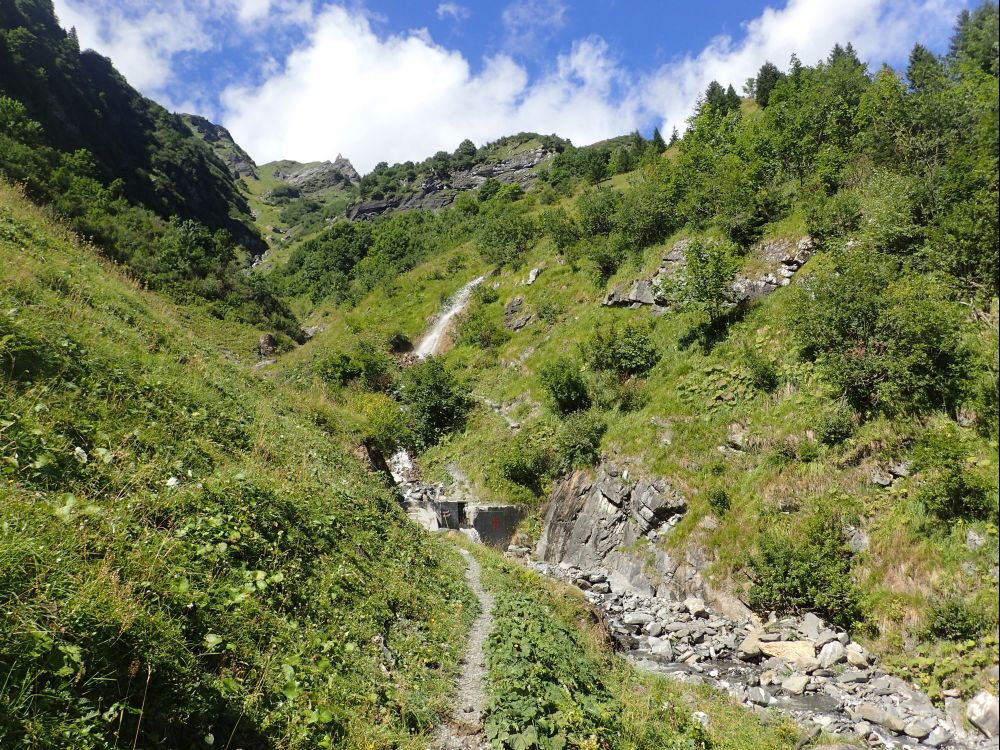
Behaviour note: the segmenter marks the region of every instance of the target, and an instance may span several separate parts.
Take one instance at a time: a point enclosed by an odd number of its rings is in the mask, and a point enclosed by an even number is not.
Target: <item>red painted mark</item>
[[[491,521],[492,527],[494,529],[499,529],[500,525],[500,520],[499,516],[494,516]]]

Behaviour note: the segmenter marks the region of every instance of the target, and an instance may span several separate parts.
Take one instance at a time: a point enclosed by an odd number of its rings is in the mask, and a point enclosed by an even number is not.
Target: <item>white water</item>
[[[424,359],[436,353],[452,319],[465,308],[474,288],[484,281],[485,276],[481,276],[472,280],[458,291],[449,301],[439,318],[423,338],[415,351],[417,358]]]

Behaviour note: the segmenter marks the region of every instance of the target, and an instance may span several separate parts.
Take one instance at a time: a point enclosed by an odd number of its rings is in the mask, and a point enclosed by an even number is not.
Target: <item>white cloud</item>
[[[516,0],[502,10],[501,20],[505,30],[505,49],[511,52],[534,57],[541,53],[545,40],[549,39],[566,24],[567,5],[559,0]]]
[[[621,71],[608,61],[607,45],[597,38],[577,42],[570,53],[559,58],[553,72],[529,85],[527,71],[505,54],[486,60],[482,71],[473,75],[467,62],[459,53],[434,44],[424,31],[379,38],[363,15],[332,5],[318,17],[307,43],[289,57],[283,71],[257,88],[233,87],[223,92],[224,123],[247,150],[262,161],[283,158],[307,160],[343,151],[361,171],[370,170],[377,161],[418,160],[440,149],[452,150],[466,137],[480,143],[506,133],[529,129],[563,133],[584,143],[637,125],[638,110],[634,95],[614,103],[612,93],[620,83]]]
[[[436,11],[437,19],[442,20],[449,18],[457,22],[467,20],[471,14],[470,10],[464,6],[454,2],[443,2],[438,5]]]
[[[784,69],[794,52],[804,64],[812,64],[826,56],[835,43],[852,42],[861,58],[877,65],[888,58],[903,58],[915,41],[938,43],[950,35],[953,22],[964,3],[946,0],[790,0],[784,9],[766,8],[760,16],[745,24],[745,37],[738,42],[727,36],[716,37],[699,54],[674,61],[645,77],[642,98],[648,110],[658,115],[664,128],[676,126],[681,130],[698,97],[713,79],[740,90],[746,78],[753,76],[764,61],[769,60]]]
[[[745,24],[739,37],[718,36],[697,53],[682,56],[653,71],[626,71],[600,36],[577,39],[566,53],[542,62],[543,73],[534,77],[511,56],[527,43],[537,52],[545,35],[566,23],[567,5],[559,0],[515,0],[501,12],[507,52],[485,59],[477,72],[460,52],[437,44],[425,28],[391,36],[375,31],[384,27],[358,0],[329,6],[314,15],[311,0],[55,0],[62,24],[76,26],[82,43],[109,56],[134,86],[170,105],[170,91],[180,103],[213,117],[217,109],[234,135],[258,160],[328,158],[342,151],[364,172],[380,161],[418,160],[440,149],[452,150],[465,137],[480,143],[520,130],[555,132],[581,145],[636,129],[683,127],[698,97],[713,78],[737,88],[768,59],[783,68],[794,51],[807,65],[825,56],[834,43],[852,41],[862,58],[877,64],[884,59],[902,59],[915,40],[938,47],[949,36],[962,0],[789,0],[782,9],[769,8]],[[176,72],[180,57],[231,44],[251,45],[259,51],[255,85],[233,82],[218,98],[183,85]],[[304,34],[286,59],[273,57],[276,33]],[[458,19],[468,9],[453,1],[437,5],[438,17]]]
[[[118,69],[123,72],[134,87],[149,91],[160,91],[172,79],[172,58],[178,53],[205,50],[211,47],[212,41],[204,29],[200,14],[180,0],[157,4],[153,9],[142,3],[141,8],[103,1],[86,5],[78,0],[56,0],[55,7],[60,21],[64,27],[76,26],[82,47],[96,49],[112,59]]]

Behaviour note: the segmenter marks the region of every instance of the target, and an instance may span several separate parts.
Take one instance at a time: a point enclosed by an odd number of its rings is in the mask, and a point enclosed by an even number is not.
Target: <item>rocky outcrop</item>
[[[477,188],[491,178],[506,184],[518,184],[525,188],[529,187],[536,177],[535,167],[553,156],[555,153],[540,147],[535,150],[516,155],[507,160],[491,163],[478,164],[467,170],[460,170],[452,173],[444,180],[428,178],[413,192],[383,200],[364,201],[348,208],[347,217],[352,220],[367,220],[391,211],[416,210],[437,210],[451,205],[459,193]]]
[[[761,298],[790,283],[791,279],[812,255],[812,239],[806,235],[796,243],[788,239],[769,240],[760,243],[751,250],[749,266],[755,268],[753,273],[738,273],[730,286],[729,302],[734,305]],[[603,304],[607,306],[629,307],[637,309],[643,306],[650,306],[654,312],[662,312],[669,308],[669,301],[663,291],[669,284],[670,279],[684,272],[687,263],[685,252],[690,240],[682,238],[663,257],[657,270],[651,278],[637,280],[629,286],[617,285],[606,296]]]
[[[297,165],[291,163],[286,167],[275,169],[274,176],[305,195],[316,193],[341,184],[348,185],[357,184],[361,178],[349,160],[338,154],[336,160],[332,162],[326,161],[313,165]]]
[[[525,327],[532,319],[532,313],[524,311],[525,297],[518,295],[509,301],[505,307],[503,317],[505,327],[512,331],[517,331]]]
[[[540,560],[588,569],[600,566],[605,569],[618,587],[671,599],[693,595],[713,597],[698,571],[708,565],[700,549],[691,549],[683,559],[676,559],[652,543],[678,523],[687,508],[686,500],[666,480],[632,477],[627,467],[604,463],[595,472],[577,471],[556,485],[546,506],[544,531],[534,551]]]
[[[250,156],[236,143],[227,129],[210,121],[203,117],[189,114],[180,115],[190,129],[212,147],[235,177],[250,177],[254,179],[260,178],[256,164]]]

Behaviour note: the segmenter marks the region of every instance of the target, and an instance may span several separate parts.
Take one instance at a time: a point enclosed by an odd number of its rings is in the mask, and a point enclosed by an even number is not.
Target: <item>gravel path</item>
[[[461,663],[463,670],[456,683],[454,694],[454,705],[451,718],[434,731],[429,750],[486,750],[489,746],[483,735],[482,716],[485,705],[485,682],[486,668],[484,644],[493,626],[493,598],[480,584],[480,566],[471,553],[461,550],[467,561],[466,579],[480,602],[480,612],[470,630],[465,652]]]

